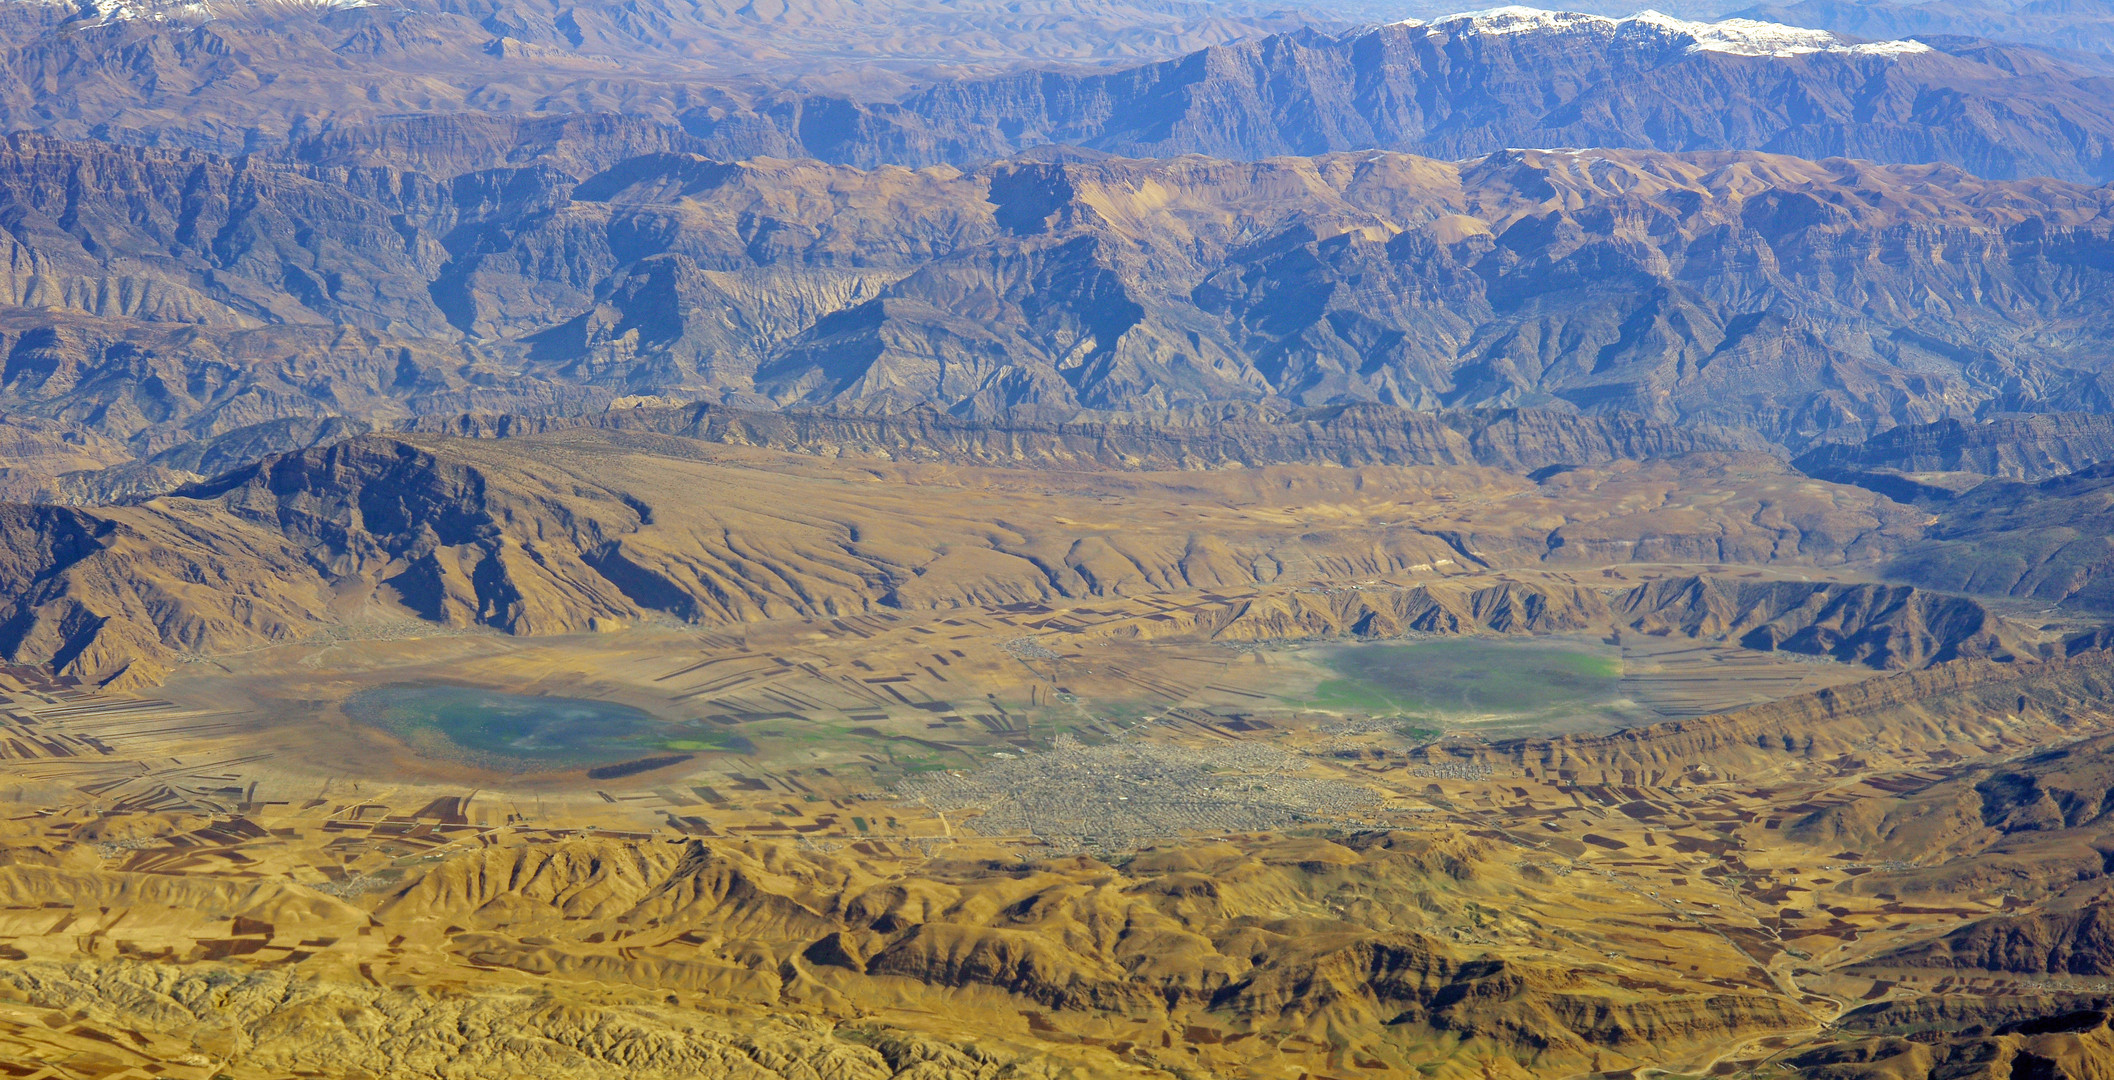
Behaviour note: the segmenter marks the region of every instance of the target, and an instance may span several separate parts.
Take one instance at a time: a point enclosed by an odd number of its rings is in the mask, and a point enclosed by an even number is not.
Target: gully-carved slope
[[[1662,462],[1610,461],[1553,472],[1539,481],[1479,466],[1283,466],[1180,472],[1058,472],[799,456],[669,437],[581,429],[499,441],[363,438],[273,458],[139,505],[93,508],[13,507],[7,532],[8,658],[88,679],[153,680],[180,652],[220,652],[317,634],[328,626],[390,614],[523,634],[575,633],[664,617],[706,624],[1013,603],[1539,565],[1575,570],[1626,563],[1866,565],[1919,536],[1920,514],[1859,489],[1813,484],[1764,455],[1694,454]],[[1681,631],[1898,668],[2009,651],[1994,620],[1974,604],[1871,586],[1704,587],[1604,598],[1595,590],[1528,588],[1507,600],[1461,597],[1367,611],[1252,611],[1194,634],[1232,638],[1627,626]],[[1511,609],[1568,620],[1564,626],[1498,616]]]
[[[1986,182],[1943,167],[1886,167],[1749,155],[1507,152],[1460,165],[1389,154],[1274,160],[999,164],[970,173],[647,155],[579,180],[542,165],[434,179],[416,173],[129,150],[16,135],[0,148],[0,202],[13,208],[0,407],[129,441],[138,456],[269,420],[342,414],[360,420],[484,408],[517,411],[600,408],[621,393],[892,411],[928,404],[965,416],[1182,408],[1232,399],[1308,405],[1372,400],[1415,408],[1538,404],[1751,427],[1778,441],[1937,419],[1991,405],[2035,409],[2076,402],[2100,380],[2114,290],[2097,255],[2110,229],[2107,191],[2048,181]]]

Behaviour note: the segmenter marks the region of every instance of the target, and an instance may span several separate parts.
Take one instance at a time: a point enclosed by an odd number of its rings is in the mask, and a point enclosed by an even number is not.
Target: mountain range
[[[584,8],[235,4],[78,6],[35,2],[0,9],[10,90],[0,97],[0,216],[9,250],[0,310],[0,408],[13,422],[5,489],[34,497],[145,490],[174,479],[56,480],[127,463],[222,460],[195,441],[293,450],[326,419],[364,429],[468,412],[575,414],[638,401],[886,412],[929,406],[969,418],[1184,409],[1228,401],[1292,408],[1373,401],[1421,410],[1525,406],[1740,426],[1793,451],[1886,429],[2003,412],[2106,409],[2105,259],[2114,114],[2106,65],[2075,52],[1928,32],[1905,39],[1731,17],[1715,22],[1511,9],[1349,26],[1376,13],[1109,5],[1040,9]],[[1098,19],[1093,51],[1066,53],[1062,26]]]
[[[1451,13],[1410,0],[0,0],[0,803],[0,1073],[15,1077],[788,1079],[2102,1080],[2114,1074],[2114,325],[2114,0],[1797,0]]]
[[[840,95],[777,95],[742,108],[714,107],[681,118],[722,157],[799,153],[852,164],[974,163],[1046,144],[1075,145],[1126,156],[1212,155],[1239,159],[1376,148],[1458,159],[1510,148],[1615,147],[1677,151],[1750,149],[1814,158],[1846,156],[1885,162],[1946,162],[1992,178],[2041,176],[2090,181],[2110,177],[2105,65],[2073,62],[2038,50],[1958,39],[1866,41],[1758,21],[1688,22],[1650,13],[1623,18],[1507,8],[1428,22],[1412,20],[1334,35],[1306,29],[1212,48],[1152,64],[1108,72],[1029,72],[945,81],[886,102],[862,102]]]
[[[2114,7],[2103,0],[2030,0],[2020,3],[1936,0],[1920,3],[1893,3],[1882,0],[1797,0],[1791,3],[1771,3],[1742,8],[1728,15],[1820,29],[1869,38],[1956,37],[2104,55],[2114,51]]]
[[[1192,0],[1050,0],[1038,3],[866,3],[816,0],[729,3],[653,0],[612,4],[427,0],[382,4],[353,0],[23,0],[0,7],[0,65],[9,77],[0,105],[8,129],[33,128],[71,136],[238,151],[278,143],[351,121],[452,112],[511,115],[599,110],[662,118],[719,100],[744,86],[817,86],[885,96],[906,88],[911,77],[1005,68],[1022,62],[1116,63],[1158,58],[1250,36],[1315,24],[1344,25],[1323,15],[1247,2],[1199,3]]]
[[[1173,2],[995,11],[939,4],[919,18],[890,6],[888,36],[873,33],[874,14],[855,5],[732,10],[668,3],[649,8],[208,4],[79,9],[38,0],[0,10],[0,66],[10,74],[0,125],[63,136],[233,152],[353,142],[416,143],[447,135],[429,119],[464,116],[521,122],[563,115],[620,113],[671,147],[721,159],[802,155],[845,164],[972,165],[1054,143],[1133,157],[1195,153],[1240,159],[1378,148],[1456,159],[1519,147],[1614,147],[1679,151],[1750,149],[1815,158],[1845,156],[1900,163],[1946,162],[1991,177],[2109,177],[2108,66],[2093,57],[1945,34],[1871,40],[1750,19],[1697,23],[1649,13],[1620,18],[1522,9],[1348,28],[1340,16]]]
[[[0,193],[10,245],[0,409],[48,427],[21,435],[74,464],[92,439],[109,465],[262,423],[332,416],[379,422],[464,411],[592,411],[624,397],[885,411],[931,406],[967,417],[1185,408],[1226,400],[1309,406],[1366,401],[1414,408],[1540,406],[1745,426],[1786,445],[1990,410],[2103,407],[2109,192],[2059,181],[1985,181],[1948,166],[1884,166],[1747,154],[1507,151],[1459,163],[1377,152],[1250,163],[1209,160],[1004,161],[975,171],[853,167],[765,158],[735,165],[667,151],[627,158],[582,178],[545,164],[446,175],[127,148],[17,134],[0,147]]]

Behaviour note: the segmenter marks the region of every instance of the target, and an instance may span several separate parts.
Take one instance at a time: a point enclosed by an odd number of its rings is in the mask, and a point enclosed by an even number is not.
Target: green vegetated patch
[[[755,745],[745,736],[730,732],[706,730],[694,732],[685,732],[677,737],[667,739],[661,743],[662,747],[671,751],[694,752],[720,752],[746,755],[755,752]]]
[[[1465,638],[1411,643],[1375,643],[1330,647],[1320,657],[1335,677],[1324,680],[1298,705],[1324,711],[1405,718],[1405,734],[1416,736],[1411,727],[1434,734],[1445,723],[1517,721],[1556,717],[1619,720],[1634,709],[1621,698],[1622,662],[1617,648],[1579,639]]]
[[[1431,725],[1429,721],[1418,718],[1406,720],[1397,726],[1397,731],[1403,736],[1415,742],[1427,742],[1435,739],[1443,734],[1443,728]]]

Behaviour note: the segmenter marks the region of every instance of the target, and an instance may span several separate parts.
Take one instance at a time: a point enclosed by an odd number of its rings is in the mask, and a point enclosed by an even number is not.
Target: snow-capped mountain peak
[[[1929,52],[1931,47],[1916,41],[1850,42],[1828,31],[1743,19],[1702,22],[1684,20],[1649,10],[1624,18],[1514,6],[1508,6],[1446,16],[1429,21],[1407,20],[1397,25],[1426,26],[1439,33],[1490,36],[1553,33],[1581,33],[1612,39],[1627,36],[1647,36],[1685,41],[1688,51],[1751,56],[1785,57],[1818,53],[1885,56]]]

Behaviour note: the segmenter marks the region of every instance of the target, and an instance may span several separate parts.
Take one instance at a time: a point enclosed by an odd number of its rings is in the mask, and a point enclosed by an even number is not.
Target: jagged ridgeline
[[[838,417],[693,408],[621,411],[580,421],[524,420],[509,438],[366,436],[270,458],[129,506],[10,506],[6,526],[10,658],[91,680],[153,681],[176,656],[312,637],[337,620],[364,618],[353,596],[442,625],[542,635],[610,628],[657,616],[703,623],[1036,602],[1228,586],[1251,588],[1414,572],[1641,563],[1862,566],[1917,542],[1926,514],[1857,488],[1816,485],[1734,433],[1538,413],[1424,415],[1371,407],[1283,415],[992,426],[935,416]],[[1832,594],[1828,588],[1727,595],[1681,631],[1894,666],[2014,651],[1987,611],[1902,588]],[[1640,624],[1700,600],[1533,587],[1506,605],[1487,595],[1354,610],[1297,602],[1160,626],[1230,640],[1408,632],[1544,632]],[[1308,521],[1300,507],[1348,501],[1362,509]],[[1235,513],[1219,524],[1194,518],[1199,499]],[[448,426],[514,428],[514,421],[463,419]]]
[[[1464,573],[1534,566],[1784,564],[1884,573],[1907,585],[1713,585],[1704,590],[1469,585],[1419,591],[1299,592],[1130,625],[1129,634],[1237,641],[1430,633],[1567,633],[1627,627],[1899,668],[1969,657],[2034,654],[2000,618],[1954,593],[2020,596],[2101,610],[2114,565],[2077,523],[2100,510],[2105,480],[2093,469],[2034,485],[1976,476],[1977,489],[1924,510],[1885,488],[1815,485],[1739,430],[1525,410],[1425,414],[1376,405],[1283,411],[1224,407],[1193,413],[975,422],[924,410],[890,416],[751,411],[695,404],[563,417],[467,415],[414,422],[421,433],[341,439],[347,426],[269,423],[128,465],[62,477],[72,489],[129,496],[128,505],[24,506],[9,510],[10,659],[93,680],[152,681],[178,655],[303,639],[357,614],[322,598],[371,593],[386,607],[444,626],[486,626],[516,634],[572,633],[664,616],[701,623],[1110,596],[1192,588],[1328,582],[1437,566]],[[1202,495],[1257,509],[1351,496],[1431,506],[1310,523],[1203,525],[1176,511]],[[1027,497],[1036,483],[1121,508],[1086,540],[1062,509]],[[234,461],[286,443],[318,442],[202,480],[179,466]],[[847,493],[834,477],[884,479],[885,486]],[[951,504],[938,491],[977,493],[972,503]]]
[[[1981,409],[2097,408],[2108,331],[2107,190],[2052,181],[1982,181],[1945,166],[1879,166],[1744,154],[1506,152],[1458,164],[1383,152],[1246,163],[1205,160],[998,163],[963,173],[647,154],[580,176],[543,163],[451,174],[126,149],[16,134],[0,148],[0,201],[13,208],[0,405],[18,424],[22,471],[45,476],[154,455],[254,424],[338,415],[369,423],[467,411],[584,412],[627,396],[891,412],[928,404],[965,418],[1185,409],[1228,400],[1286,407],[1374,401],[1419,409],[1519,405],[1746,427],[1793,446]],[[1976,302],[1932,307],[1923,298],[1958,294]]]
[[[1264,407],[1220,406],[1173,413],[1076,414],[1069,419],[1037,422],[1030,415],[983,423],[920,408],[905,414],[862,415],[794,410],[758,412],[701,404],[675,407],[641,407],[566,418],[471,414],[420,418],[399,426],[401,432],[498,439],[581,428],[615,433],[636,432],[807,454],[1035,467],[1074,467],[1156,471],[1295,464],[1484,465],[1518,473],[1701,453],[1765,453],[1770,445],[1747,431],[1710,425],[1666,425],[1631,415],[1592,417],[1538,410],[1419,412],[1389,406],[1359,405],[1284,410]]]
[[[17,90],[0,105],[10,128],[234,152],[281,146],[309,155],[483,154],[480,165],[507,162],[550,136],[543,115],[493,145],[456,116],[549,112],[631,116],[635,139],[723,159],[806,156],[860,165],[968,164],[1054,143],[1142,157],[1195,153],[1244,158],[1378,148],[1458,158],[1519,146],[1601,146],[1671,150],[1746,149],[1900,162],[1945,161],[1991,177],[2103,178],[2111,112],[2088,80],[2104,72],[2099,58],[1943,35],[1926,6],[1892,23],[1878,5],[1799,5],[1779,24],[1686,22],[1649,13],[1621,19],[1509,9],[1465,17],[1346,28],[1349,20],[1402,13],[1340,4],[1285,8],[1245,3],[901,4],[882,9],[840,4],[469,4],[430,0],[388,6],[325,2],[168,4],[148,0],[121,5],[21,4],[0,21]],[[2072,4],[2057,34],[2025,32],[2024,39],[2090,36]],[[1089,60],[1094,66],[1024,68],[1019,60]],[[624,125],[602,122],[588,140],[621,137]],[[1803,27],[1839,27],[1871,41]]]

